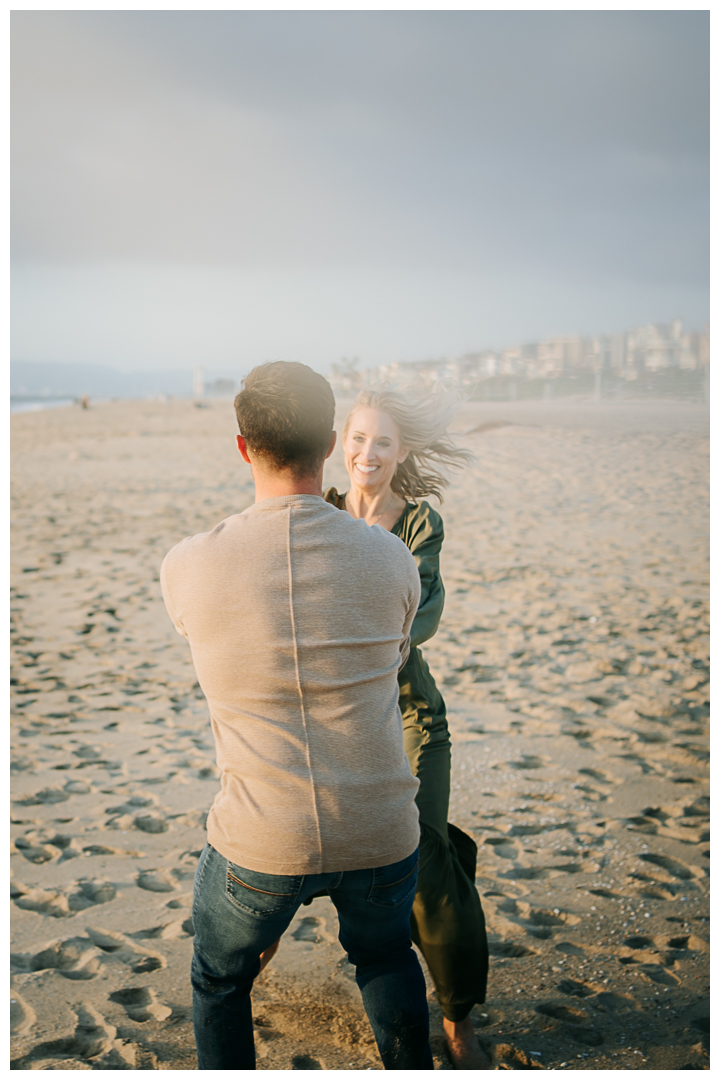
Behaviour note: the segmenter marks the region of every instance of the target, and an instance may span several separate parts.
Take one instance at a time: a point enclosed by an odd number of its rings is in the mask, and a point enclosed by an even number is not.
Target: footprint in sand
[[[33,795],[16,800],[17,804],[21,806],[29,806],[45,804],[52,804],[64,802],[70,798],[70,794],[63,788],[55,786],[51,786],[42,789]]]
[[[191,907],[193,902],[193,893],[186,893],[167,902],[166,907],[170,909],[178,909]]]
[[[271,1048],[270,1044],[283,1038],[283,1034],[273,1029],[271,1023],[263,1016],[253,1018],[256,1057],[263,1059],[267,1058],[270,1052]]]
[[[85,856],[106,856],[110,855],[131,858],[144,858],[144,853],[140,851],[135,851],[123,849],[101,844],[94,844],[86,846],[82,849]]]
[[[16,898],[14,902],[20,908],[57,918],[69,917],[71,913],[67,896],[57,891],[45,890],[41,888],[29,888]],[[19,883],[15,882],[16,889]]]
[[[701,938],[693,934],[688,934],[659,938],[658,940],[660,944],[678,952],[686,952],[684,951],[708,953],[710,947],[708,942]]]
[[[15,838],[15,846],[28,861],[39,863],[50,861],[58,857],[60,862],[64,862],[72,858],[80,857],[82,852],[77,838],[48,829],[26,831],[24,836]]]
[[[666,969],[662,964],[641,964],[639,971],[653,982],[667,986],[674,986],[680,983],[680,978]]]
[[[120,1070],[135,1069],[137,1064],[137,1049],[131,1041],[117,1038],[117,1029],[105,1020],[89,1002],[75,1006],[77,1023],[73,1036],[41,1043],[36,1046],[26,1055],[11,1062],[11,1068],[18,1069],[73,1071],[93,1069]]]
[[[526,946],[511,941],[503,940],[504,941],[489,942],[488,946],[490,955],[492,956],[508,958],[516,958],[533,955],[536,955],[536,951]]]
[[[176,884],[168,872],[162,870],[148,869],[140,872],[136,880],[138,887],[144,890],[155,892],[171,892],[175,890]]]
[[[154,953],[153,955],[145,956],[135,964],[132,965],[132,971],[137,974],[143,974],[152,972],[166,966],[166,962],[164,958]]]
[[[73,751],[73,755],[84,760],[91,761],[97,761],[103,758],[103,751],[102,747],[85,744]]]
[[[166,940],[173,940],[188,934],[193,935],[194,931],[191,918],[179,918],[166,923],[147,929],[135,932],[132,937],[140,940],[160,938]]]
[[[634,1011],[640,1011],[641,1006],[632,996],[609,991],[601,991],[594,996],[593,1001],[593,1006],[601,1012],[608,1012],[613,1013],[631,1010]]]
[[[511,826],[508,836],[516,837],[535,836],[562,827],[566,827],[569,823],[564,823],[561,825],[538,824],[516,825]]]
[[[317,1069],[325,1069],[326,1067],[319,1058],[312,1057],[311,1055],[297,1055],[292,1058],[291,1066],[292,1070]]]
[[[638,857],[644,861],[653,864],[663,869],[672,876],[683,881],[687,881],[704,876],[703,871],[685,864],[666,855],[654,853],[643,853]]]
[[[18,757],[11,760],[10,768],[11,774],[16,774],[24,772],[31,772],[36,768],[37,763],[34,759],[27,757]]]
[[[94,793],[95,789],[91,783],[79,780],[73,780],[67,782],[64,786],[63,790],[69,794],[85,795]]]
[[[10,959],[15,970],[28,971],[57,970],[63,977],[73,980],[85,980],[94,978],[98,973],[100,966],[98,958],[99,951],[88,938],[76,937],[68,939],[52,941],[36,954],[14,954]]]
[[[81,880],[77,883],[79,891],[69,896],[69,905],[72,910],[83,910],[91,906],[102,904],[112,901],[116,895],[116,889],[114,885],[106,880],[96,879]]]
[[[325,919],[312,916],[308,916],[300,920],[298,927],[291,935],[295,940],[317,944],[333,939],[325,930],[326,923]]]
[[[196,871],[196,867],[193,863],[192,865],[173,868],[171,871],[171,875],[179,882],[185,882],[194,880]]]
[[[535,1011],[544,1016],[574,1024],[585,1023],[589,1018],[588,1013],[579,1008],[568,1006],[562,1003],[550,1003],[542,1003],[537,1005]]]
[[[506,766],[515,770],[533,770],[543,768],[553,760],[546,755],[523,754],[520,760],[505,763]]]
[[[167,820],[159,814],[146,814],[136,816],[133,821],[134,828],[147,833],[156,834],[167,832],[170,826]]]
[[[654,938],[641,935],[630,935],[623,940],[622,944],[627,947],[633,949],[640,949],[653,948],[655,944]]]
[[[157,1001],[157,995],[154,989],[147,987],[131,987],[114,992],[109,995],[110,1000],[123,1005],[129,1017],[137,1022],[143,1023],[151,1019],[158,1021],[166,1020],[172,1013],[171,1008],[162,1004]]]
[[[567,726],[562,729],[561,734],[565,736],[569,736],[576,739],[581,745],[585,745],[587,742],[594,734],[593,730],[581,725],[582,726],[571,727]]]
[[[16,991],[12,990],[10,1002],[10,1027],[11,1035],[26,1035],[32,1028],[36,1021],[36,1014],[32,1008]]]
[[[640,873],[632,873],[631,880],[649,883],[640,885],[637,892],[640,897],[651,899],[672,900],[681,889],[681,886],[661,881],[648,875]]]
[[[62,850],[54,845],[47,843],[41,843],[29,834],[23,837],[17,837],[14,843],[15,849],[28,861],[37,865],[59,859],[62,854]]]
[[[541,1069],[542,1065],[531,1056],[521,1049],[510,1044],[506,1043],[491,1044],[487,1042],[479,1040],[483,1049],[489,1056],[499,1070],[515,1070]]]
[[[501,912],[514,915],[518,914],[518,907],[517,898],[513,897],[506,897],[506,893],[490,891],[483,895],[488,898],[497,897],[501,898],[497,903],[497,909]]]
[[[575,1041],[585,1046],[596,1047],[602,1045],[605,1041],[602,1033],[596,1029],[591,1027],[584,1028],[578,1027],[568,1027],[564,1029],[570,1037]]]
[[[113,1057],[117,1059],[114,1067],[134,1068],[136,1061],[135,1047],[115,1038],[118,1030],[106,1021],[91,1003],[85,1002],[75,1007],[77,1022],[72,1046],[67,1048],[82,1058],[94,1059],[103,1054],[108,1054],[114,1051]],[[108,1061],[106,1067],[113,1067]]]
[[[587,983],[569,978],[559,981],[558,988],[561,992],[570,996],[582,998],[592,996],[596,992],[594,987]]]
[[[573,789],[583,793],[584,802],[594,802],[609,801],[610,797],[606,792],[600,791],[587,784],[574,784]]]
[[[681,817],[683,810],[678,807],[646,807],[640,815],[624,819],[629,829],[642,832],[649,835],[658,835],[667,836],[689,844],[697,844],[709,839],[709,833],[704,833],[699,830],[697,820],[693,818],[685,819]]]
[[[166,958],[161,954],[144,948],[138,945],[127,936],[119,932],[88,926],[86,931],[91,942],[96,945],[104,952],[128,966],[135,973],[145,973],[166,967],[167,963]]]
[[[523,901],[517,901],[517,911],[521,918],[533,927],[552,928],[563,926],[574,926],[579,924],[581,920],[579,916],[563,911],[558,908],[551,909],[543,908],[535,908]]]
[[[28,888],[16,881],[11,892],[18,907],[54,917],[69,917],[75,912],[84,910],[89,907],[109,902],[115,898],[116,892],[115,886],[105,880],[93,879],[81,879],[62,891],[53,891],[40,888]]]
[[[584,957],[586,954],[585,949],[571,942],[558,942],[554,947],[555,950],[565,955],[579,957]]]
[[[690,817],[696,816],[709,819],[710,809],[710,800],[709,796],[700,796],[691,804],[684,807],[683,812],[685,816]]]
[[[519,854],[519,849],[517,845],[504,836],[502,837],[494,837],[486,838],[484,844],[491,847],[495,855],[502,858],[512,860],[516,858]]]
[[[148,796],[140,795],[131,795],[120,805],[106,808],[105,813],[110,816],[130,814],[133,815],[142,810],[149,812],[148,808],[155,807],[158,805],[159,801],[157,797],[153,795]]]

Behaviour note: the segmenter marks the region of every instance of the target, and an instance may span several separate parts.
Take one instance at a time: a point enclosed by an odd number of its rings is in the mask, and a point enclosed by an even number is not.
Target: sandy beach
[[[492,953],[488,1001],[471,1015],[498,1068],[669,1069],[709,1068],[708,503],[709,414],[701,403],[559,401],[465,404],[455,424],[477,461],[454,481],[442,509],[447,534],[441,565],[448,597],[440,631],[423,651],[447,700],[453,743],[453,821],[477,839],[478,886],[486,913]],[[218,785],[207,707],[194,677],[187,642],[176,634],[164,609],[158,581],[161,559],[176,542],[246,508],[254,498],[250,474],[234,447],[235,423],[231,402],[172,400],[101,403],[13,416],[12,577],[12,1067],[22,1070],[196,1069],[188,969],[192,950],[191,891],[207,813]],[[334,909],[327,897],[301,909],[253,994],[259,1069],[375,1069],[381,1066],[349,965],[337,941]],[[435,1068],[450,1069],[441,1034],[441,1018],[428,980]],[[346,488],[342,455],[334,453],[325,482]]]

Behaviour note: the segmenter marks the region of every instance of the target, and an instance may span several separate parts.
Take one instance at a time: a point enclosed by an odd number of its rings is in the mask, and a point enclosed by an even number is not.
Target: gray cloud
[[[371,277],[373,271],[395,275],[398,293],[416,288],[417,274],[461,276],[470,289],[494,276],[507,284],[555,281],[550,315],[571,326],[570,295],[579,288],[597,292],[599,312],[612,312],[619,286],[636,294],[637,319],[670,314],[648,309],[648,296],[676,297],[687,318],[702,319],[707,302],[709,14],[701,11],[605,12],[27,12],[12,13],[13,257],[26,267],[23,288],[32,290],[32,266],[115,263],[225,267],[228,274],[262,268],[297,275],[305,270]],[[463,318],[469,335],[473,325],[470,310]],[[448,339],[454,313],[447,306]]]

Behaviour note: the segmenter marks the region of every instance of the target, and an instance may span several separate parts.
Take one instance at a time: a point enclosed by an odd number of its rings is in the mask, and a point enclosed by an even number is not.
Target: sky
[[[690,11],[14,11],[11,16],[12,355],[15,360],[102,363],[127,371],[202,364],[242,372],[267,359],[299,360],[323,371],[342,357],[359,357],[360,367],[510,346],[560,333],[591,334],[680,317],[696,330],[709,318],[709,12]]]

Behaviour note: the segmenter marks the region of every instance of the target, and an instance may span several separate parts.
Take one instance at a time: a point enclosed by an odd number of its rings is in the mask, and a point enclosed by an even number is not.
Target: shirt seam
[[[305,754],[311,790],[314,820],[317,838],[319,865],[322,866],[322,838],[317,800],[317,792],[311,759],[309,741],[309,734],[302,682],[300,671],[298,643],[294,610],[294,600],[291,535],[292,507],[288,506],[287,515],[288,519],[287,540],[289,612],[290,616],[296,679],[302,721],[305,741]]]

